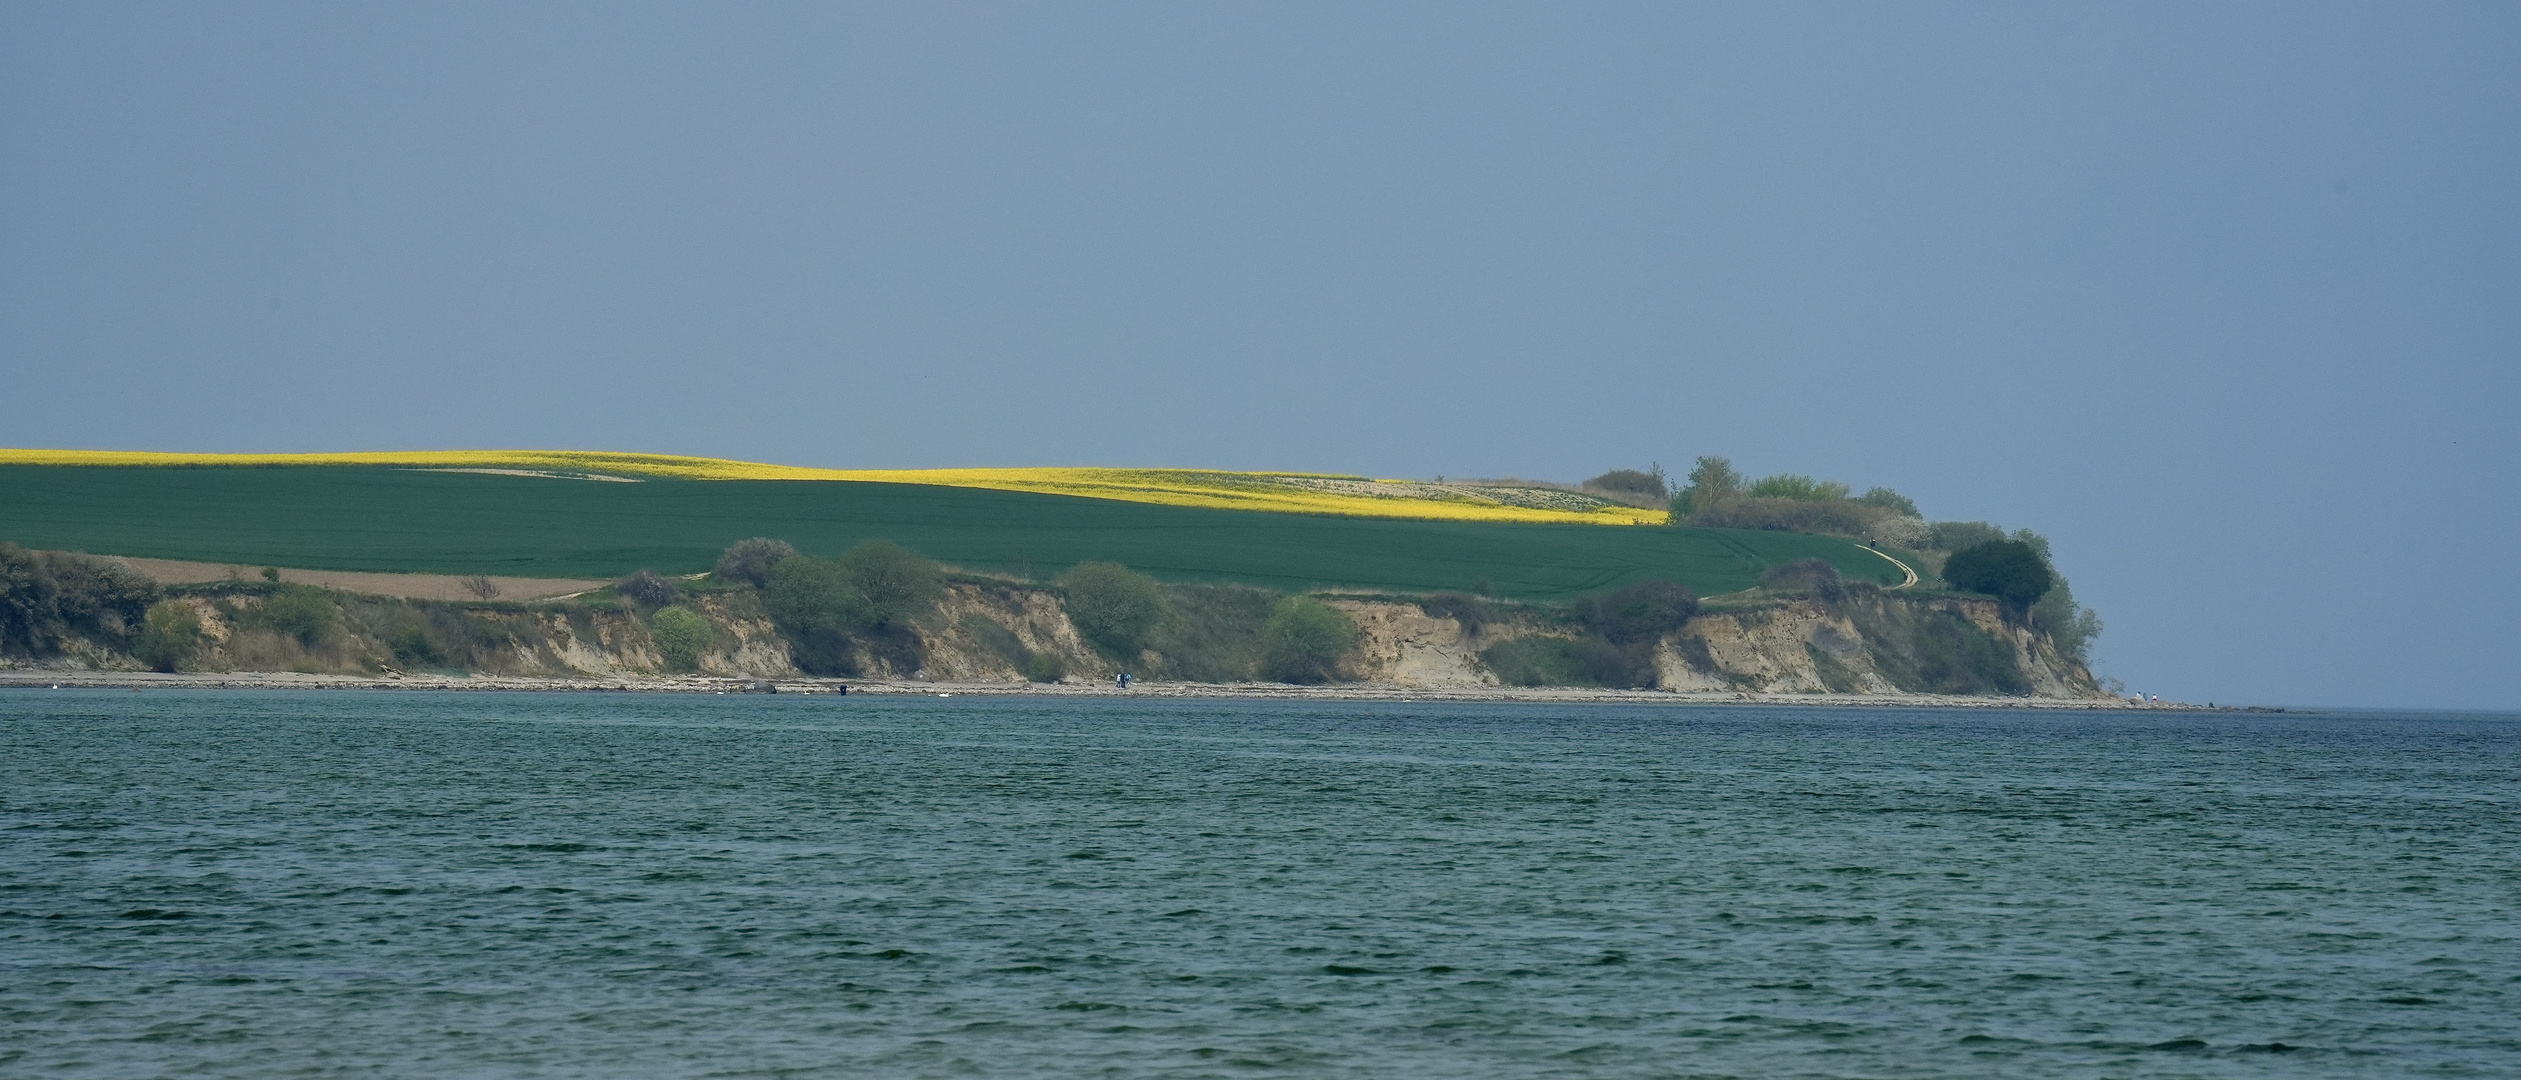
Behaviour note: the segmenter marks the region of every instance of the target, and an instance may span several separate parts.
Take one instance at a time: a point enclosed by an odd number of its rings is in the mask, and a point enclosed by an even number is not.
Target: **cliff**
[[[1837,596],[1764,598],[1702,613],[1652,644],[1648,660],[1657,689],[1686,692],[1735,691],[1771,694],[1974,695],[2076,699],[2105,698],[2084,664],[2060,653],[2045,634],[2006,617],[1994,601],[1950,596],[1911,596],[1867,589]],[[185,670],[371,674],[436,670],[537,677],[632,679],[666,675],[668,663],[645,614],[618,606],[450,604],[332,593],[338,621],[312,631],[275,625],[271,594],[238,591],[183,597],[201,622],[201,639]],[[856,655],[857,678],[963,683],[1022,682],[1031,676],[1089,683],[1108,682],[1125,664],[1094,649],[1071,623],[1055,591],[1006,583],[965,581],[948,585],[934,611]],[[1432,615],[1415,602],[1332,598],[1361,631],[1341,674],[1355,683],[1434,690],[1500,687],[1496,649],[1511,642],[1554,638],[1573,644],[1580,632],[1539,612],[1507,608],[1476,620]],[[698,674],[769,679],[799,677],[794,655],[752,591],[692,595],[682,605],[707,617],[712,638],[697,655]],[[0,660],[0,666],[129,671],[144,667],[118,644],[76,637],[48,661]],[[1142,678],[1228,681],[1176,658],[1149,651],[1125,663]]]

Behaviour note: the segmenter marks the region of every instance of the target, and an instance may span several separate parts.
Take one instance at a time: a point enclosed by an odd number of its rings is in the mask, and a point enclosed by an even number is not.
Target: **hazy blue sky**
[[[0,11],[0,445],[205,450],[551,447],[650,450],[832,466],[1110,464],[1560,478],[1721,453],[1754,475],[1789,470],[1908,492],[1933,516],[2038,528],[2106,628],[2097,666],[2140,690],[2213,701],[2521,707],[2521,374],[2521,8],[2508,4],[1225,5],[17,4]]]

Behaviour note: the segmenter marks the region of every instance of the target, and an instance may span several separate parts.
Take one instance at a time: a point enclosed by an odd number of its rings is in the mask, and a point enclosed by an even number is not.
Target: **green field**
[[[832,556],[868,538],[888,539],[952,565],[1045,580],[1082,561],[1114,561],[1171,581],[1237,581],[1277,589],[1325,588],[1385,592],[1467,591],[1485,579],[1504,598],[1562,599],[1649,578],[1675,578],[1705,596],[1748,588],[1768,566],[1809,556],[1825,558],[1851,579],[1895,583],[1901,576],[1890,563],[1845,540],[1789,533],[1637,526],[1437,522],[1215,510],[966,488],[826,481],[653,480],[624,483],[350,467],[205,468],[0,466],[0,539],[34,547],[260,567],[561,577],[615,577],[645,567],[673,574],[707,570],[727,543],[753,535],[786,539],[808,554]]]

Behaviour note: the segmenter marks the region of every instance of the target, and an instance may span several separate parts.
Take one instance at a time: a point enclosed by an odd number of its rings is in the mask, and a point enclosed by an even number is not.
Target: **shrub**
[[[1629,469],[1616,469],[1587,480],[1580,486],[1607,492],[1643,496],[1655,499],[1667,498],[1670,494],[1667,480],[1658,466],[1652,472]]]
[[[1189,681],[1231,682],[1255,679],[1266,654],[1265,629],[1281,597],[1277,594],[1244,586],[1217,584],[1169,584],[1164,587],[1168,616],[1157,628],[1150,646],[1162,656],[1155,668],[1166,678]]]
[[[1027,680],[1039,683],[1055,683],[1065,676],[1065,665],[1057,656],[1047,653],[1035,653],[1025,660],[1022,666],[1022,673]]]
[[[1166,610],[1162,591],[1155,580],[1112,563],[1087,563],[1078,565],[1059,580],[1068,617],[1086,639],[1108,655],[1118,659],[1134,658],[1144,649],[1154,628],[1162,621]]]
[[[2025,611],[2053,587],[2054,573],[2030,544],[2015,540],[2000,540],[1976,545],[1954,553],[1942,569],[1943,578],[1956,589],[1997,597],[2016,612]]]
[[[707,618],[687,608],[672,606],[659,609],[650,619],[651,632],[669,669],[676,671],[691,671],[697,669],[701,655],[714,640],[716,632]]]
[[[121,644],[137,631],[148,608],[163,596],[163,590],[153,581],[117,561],[76,554],[45,555],[44,562],[56,586],[59,616],[68,628],[88,634],[106,644]]]
[[[1920,512],[1914,501],[1889,488],[1877,486],[1868,490],[1854,500],[1860,504],[1881,509],[1891,510],[1908,517],[1921,517]]]
[[[1710,527],[1785,531],[1842,536],[1864,536],[1870,531],[1872,518],[1888,513],[1845,500],[1813,501],[1799,499],[1737,497],[1712,506],[1704,506],[1691,515],[1689,524]]]
[[[716,567],[716,574],[723,578],[744,582],[759,587],[767,584],[771,570],[780,562],[797,554],[793,546],[784,541],[758,537],[738,541],[725,550]]]
[[[501,591],[498,585],[490,576],[477,574],[463,578],[460,583],[464,589],[480,600],[488,601],[496,598]]]
[[[1482,651],[1480,657],[1503,684],[1522,686],[1614,687],[1621,688],[1653,685],[1654,675],[1650,664],[1641,665],[1637,654],[1596,636],[1577,639],[1531,637],[1505,642]]]
[[[857,545],[834,562],[848,583],[863,600],[866,620],[879,629],[914,617],[933,604],[942,587],[942,572],[934,562],[888,541],[870,540]]]
[[[1672,581],[1650,580],[1632,584],[1588,604],[1582,613],[1593,629],[1614,645],[1644,644],[1648,649],[1666,634],[1684,626],[1698,611],[1698,598],[1687,587]]]
[[[1262,675],[1287,683],[1317,683],[1335,680],[1341,660],[1356,643],[1360,632],[1347,613],[1308,596],[1294,596],[1278,602],[1263,630],[1264,648]]]
[[[322,589],[303,585],[284,585],[271,593],[262,606],[259,618],[269,628],[296,639],[302,646],[315,646],[330,638],[338,626],[340,615],[338,607]]]
[[[1465,636],[1475,636],[1489,623],[1496,620],[1493,606],[1478,597],[1446,592],[1420,600],[1419,606],[1422,612],[1432,618],[1449,618],[1455,621]]]
[[[2078,605],[2067,582],[2060,575],[2053,588],[2032,607],[2033,623],[2047,633],[2061,653],[2080,662],[2089,660],[2090,645],[2102,630],[2102,622],[2097,613]]]
[[[423,626],[411,625],[396,633],[390,640],[389,647],[396,661],[406,667],[417,668],[437,667],[445,663],[444,655],[430,639]]]
[[[1747,493],[1750,497],[1784,499],[1806,502],[1829,502],[1847,499],[1850,491],[1849,485],[1837,482],[1823,481],[1802,474],[1778,474],[1760,479],[1749,485]]]
[[[0,542],[0,648],[11,648],[31,654],[47,653],[55,646],[61,630],[57,586],[42,560],[31,552],[10,543]]]
[[[831,562],[797,554],[779,561],[770,569],[763,596],[774,623],[789,640],[796,664],[812,674],[857,674],[855,638],[899,658],[898,667],[915,663],[917,641],[897,626],[932,604],[942,584],[941,573],[932,562],[886,541],[867,541]]]
[[[190,661],[203,635],[198,613],[190,605],[177,601],[165,601],[146,608],[133,650],[135,658],[159,672],[176,672]]]
[[[2001,528],[1985,522],[1937,522],[1930,525],[1926,545],[1933,550],[1956,552],[1984,544],[2002,541],[2009,538]]]
[[[649,607],[663,607],[676,601],[681,594],[674,583],[650,569],[643,569],[618,582],[617,592],[637,604]]]
[[[1775,566],[1763,574],[1762,585],[1775,592],[1790,594],[1812,594],[1829,603],[1842,603],[1847,594],[1838,570],[1824,559],[1810,557]]]

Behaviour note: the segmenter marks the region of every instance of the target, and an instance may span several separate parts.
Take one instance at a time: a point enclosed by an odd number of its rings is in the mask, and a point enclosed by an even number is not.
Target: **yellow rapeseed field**
[[[1669,518],[1665,511],[1635,508],[1560,489],[1437,484],[1321,474],[1064,467],[877,470],[820,469],[708,458],[609,452],[504,450],[274,454],[228,454],[0,449],[0,464],[84,466],[364,466],[632,479],[648,477],[712,480],[860,481],[1008,490],[1207,508],[1440,520],[1660,524]]]

